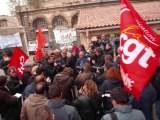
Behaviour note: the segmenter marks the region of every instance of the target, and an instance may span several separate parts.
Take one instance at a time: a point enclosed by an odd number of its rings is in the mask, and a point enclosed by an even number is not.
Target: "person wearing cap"
[[[103,116],[101,120],[146,120],[144,114],[139,110],[133,109],[131,105],[129,105],[129,96],[127,92],[126,91],[125,92],[123,88],[119,87],[115,88],[114,88],[111,93],[111,95],[112,103],[114,107],[110,113]]]

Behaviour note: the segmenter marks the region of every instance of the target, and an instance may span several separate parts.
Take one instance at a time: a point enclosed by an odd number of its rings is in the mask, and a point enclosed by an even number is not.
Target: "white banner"
[[[70,43],[77,40],[77,36],[76,31],[75,29],[64,29],[60,30],[54,30],[54,34],[57,45],[58,44]]]
[[[20,39],[20,34],[18,33],[11,35],[0,35],[0,49],[2,49],[12,47],[16,47],[17,46],[18,47],[22,46],[21,37]]]

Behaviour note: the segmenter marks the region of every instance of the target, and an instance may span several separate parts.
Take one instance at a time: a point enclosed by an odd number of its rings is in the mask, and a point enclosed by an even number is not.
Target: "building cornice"
[[[29,12],[27,13],[31,12],[34,13],[32,12],[37,12],[38,10],[38,12],[42,11],[51,10],[61,9],[65,10],[65,9],[69,10],[67,9],[71,10],[83,8],[89,8],[94,7],[98,6],[97,7],[101,5],[101,6],[106,5],[104,6],[109,5],[111,5],[118,4],[118,0],[99,0],[92,2],[93,1],[89,2],[86,2],[77,4],[63,5],[59,5],[47,7],[45,7],[37,9],[30,8],[28,7],[27,9],[27,6],[23,6],[19,8],[16,8],[16,13],[22,13]]]

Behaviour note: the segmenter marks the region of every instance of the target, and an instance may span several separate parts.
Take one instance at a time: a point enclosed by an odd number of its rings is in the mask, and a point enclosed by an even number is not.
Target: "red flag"
[[[23,74],[24,68],[23,67],[25,62],[28,58],[28,56],[18,47],[17,46],[14,50],[12,57],[10,62],[9,67],[14,66],[16,67],[19,77],[21,78]]]
[[[37,59],[42,59],[43,56],[42,51],[42,46],[43,48],[46,43],[46,40],[43,33],[42,32],[40,27],[38,27],[37,41],[37,43],[35,51],[35,55]]]
[[[159,54],[160,48],[160,37],[155,33],[152,30],[144,21],[140,16],[135,10],[129,2],[129,0],[121,0],[121,21],[120,28],[121,26],[120,46],[120,63],[121,73],[123,80],[124,85],[126,90],[132,94],[138,99],[142,91],[145,86],[149,81],[152,75],[155,71],[158,65]]]

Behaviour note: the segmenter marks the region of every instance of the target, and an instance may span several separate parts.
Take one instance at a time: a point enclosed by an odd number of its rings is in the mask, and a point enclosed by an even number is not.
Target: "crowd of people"
[[[87,51],[83,45],[78,46],[74,43],[71,50],[65,48],[61,51],[57,49],[53,50],[49,55],[48,50],[44,50],[42,60],[38,60],[34,55],[33,59],[33,63],[27,64],[24,65],[24,73],[21,79],[18,76],[17,71],[14,66],[8,68],[10,57],[7,53],[3,53],[3,57],[0,62],[0,68],[4,70],[6,76],[0,76],[0,115],[3,120],[153,120],[152,108],[154,103],[156,104],[157,118],[160,120],[160,72],[160,67],[158,67],[150,81],[145,87],[138,101],[135,97],[123,90],[123,82],[120,74],[118,49],[119,45],[119,38],[109,38],[102,34],[101,38],[96,41],[92,41],[88,46]],[[20,97],[14,94],[19,93]]]

